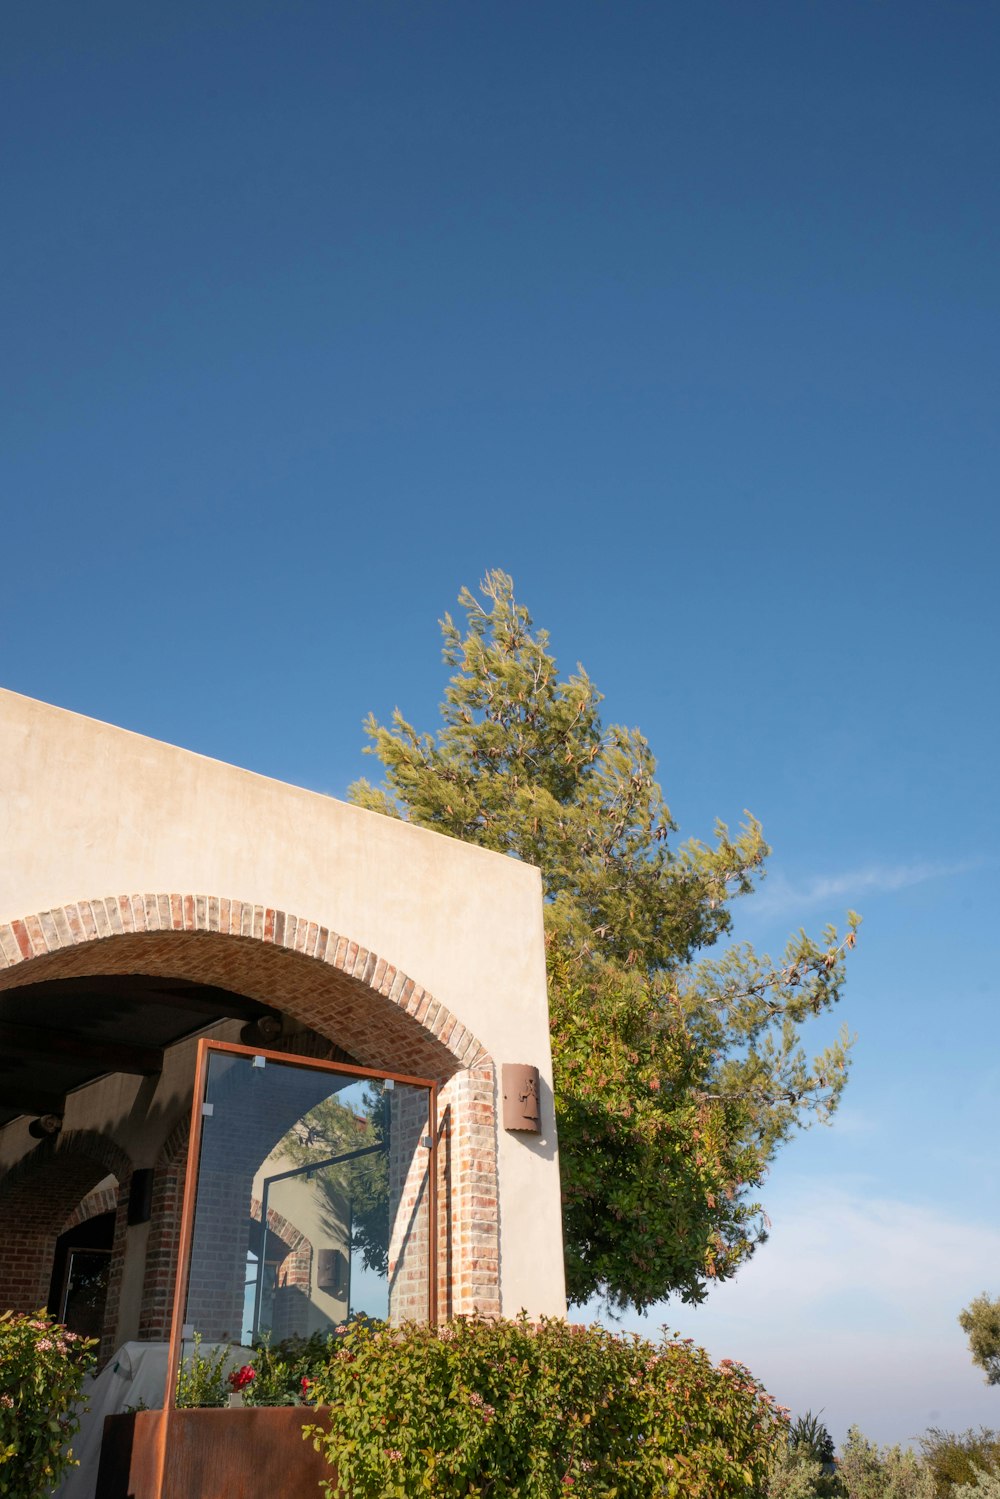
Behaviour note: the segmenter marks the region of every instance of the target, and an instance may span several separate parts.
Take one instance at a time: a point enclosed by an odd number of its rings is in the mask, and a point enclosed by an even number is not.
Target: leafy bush
[[[515,1321],[460,1320],[441,1330],[414,1324],[398,1327],[353,1322],[334,1346],[312,1389],[317,1403],[330,1408],[330,1430],[308,1426],[305,1431],[333,1468],[325,1493],[360,1499],[447,1499],[475,1495],[487,1499],[550,1499],[568,1494],[643,1499],[655,1494],[683,1499],[742,1499],[761,1492],[787,1427],[783,1415],[745,1368],[726,1360],[718,1368],[689,1340],[652,1342],[546,1319],[534,1326],[523,1316]]]
[[[808,1448],[800,1444],[794,1445],[789,1441],[778,1453],[771,1472],[767,1488],[768,1499],[818,1499],[823,1491],[820,1486],[825,1480],[822,1464],[812,1457]],[[836,1495],[841,1492],[838,1486],[825,1491]]]
[[[975,1482],[953,1486],[950,1490],[949,1499],[1000,1499],[1000,1476],[979,1470]]]
[[[937,1499],[950,1499],[959,1486],[971,1486],[981,1481],[980,1474],[1000,1475],[1000,1433],[984,1428],[975,1431],[971,1429],[961,1435],[930,1428],[920,1441],[925,1463],[935,1479]]]
[[[175,1403],[178,1408],[217,1408],[227,1405],[228,1395],[226,1380],[228,1368],[232,1360],[230,1345],[220,1345],[213,1353],[203,1354],[201,1350],[202,1337],[196,1332],[193,1338],[193,1352],[182,1363],[178,1371],[175,1392]]]
[[[241,1374],[249,1370],[249,1378],[237,1381],[244,1404],[250,1406],[289,1406],[303,1403],[313,1375],[328,1362],[331,1334],[314,1334],[309,1338],[293,1337],[272,1346],[267,1339],[256,1345],[250,1361],[244,1361],[241,1351],[227,1344],[218,1346],[212,1352],[202,1353],[202,1336],[195,1332],[192,1351],[178,1371],[175,1399],[178,1408],[209,1408],[226,1406],[231,1392],[236,1388],[231,1371],[238,1366]]]
[[[91,1359],[94,1342],[66,1330],[41,1311],[32,1317],[6,1312],[0,1315],[0,1495],[5,1499],[36,1499],[49,1492],[65,1471],[75,1464],[69,1445],[80,1424],[74,1406]]]
[[[785,1475],[786,1482],[796,1482],[804,1499],[840,1499],[843,1490],[836,1476],[835,1460],[835,1445],[827,1427],[818,1416],[809,1411],[792,1422],[788,1435],[789,1463]],[[805,1488],[802,1472],[805,1467],[811,1470],[815,1465],[817,1471],[809,1481],[811,1486]],[[772,1492],[775,1484],[776,1474],[772,1479]]]
[[[846,1499],[936,1499],[937,1490],[932,1472],[912,1451],[895,1446],[882,1449],[867,1440],[856,1426],[852,1426],[838,1460],[838,1474]]]
[[[292,1337],[272,1346],[267,1340],[255,1347],[252,1361],[256,1376],[245,1392],[245,1404],[259,1406],[283,1406],[299,1404],[309,1399],[313,1380],[329,1360],[334,1334],[315,1333],[308,1338]]]

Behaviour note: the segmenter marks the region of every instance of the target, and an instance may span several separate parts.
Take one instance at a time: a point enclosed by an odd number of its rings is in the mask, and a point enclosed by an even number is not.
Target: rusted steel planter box
[[[322,1499],[318,1485],[333,1472],[302,1434],[303,1424],[323,1424],[324,1413],[304,1407],[176,1410],[170,1413],[162,1499]],[[106,1417],[97,1490],[98,1499],[157,1499],[156,1482],[161,1411],[143,1411]]]

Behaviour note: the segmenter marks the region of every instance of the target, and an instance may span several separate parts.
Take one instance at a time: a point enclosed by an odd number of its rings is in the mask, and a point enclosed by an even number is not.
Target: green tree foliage
[[[317,1168],[314,1174],[325,1199],[329,1232],[336,1234],[344,1229],[342,1217],[346,1206],[350,1212],[350,1239],[347,1252],[360,1254],[364,1267],[380,1275],[388,1275],[389,1217],[388,1144],[390,1094],[373,1084],[366,1092],[362,1116],[357,1115],[334,1096],[314,1107],[282,1142],[283,1152],[298,1165],[307,1167],[331,1156],[370,1146],[385,1146],[382,1151],[362,1158]]]
[[[985,1292],[974,1300],[959,1315],[958,1322],[968,1337],[972,1361],[985,1372],[987,1384],[992,1385],[1000,1384],[1000,1300],[991,1299]]]
[[[846,1032],[810,1062],[800,1040],[803,1025],[838,1001],[858,919],[852,914],[843,940],[829,927],[819,942],[799,931],[777,962],[741,943],[715,951],[732,927],[731,903],[756,888],[769,852],[759,823],[750,816],[737,834],[719,822],[711,842],[672,843],[676,827],[656,779],[656,761],[640,731],[602,723],[599,692],[583,669],[561,678],[545,630],[536,631],[508,576],[495,570],[481,585],[482,602],[463,589],[464,634],[448,615],[442,622],[444,661],[451,671],[436,735],[420,732],[396,709],[388,726],[369,717],[365,727],[385,774],[381,788],[360,780],[350,790],[355,803],[538,864],[545,885],[554,1070],[565,1210],[567,1277],[572,1301],[602,1293],[612,1305],[643,1309],[672,1292],[699,1301],[710,1279],[730,1276],[765,1237],[764,1215],[755,1195],[777,1148],[798,1128],[832,1116],[845,1083],[850,1044]]]
[[[1000,1485],[1000,1433],[984,1428],[958,1434],[931,1427],[920,1440],[924,1463],[934,1477],[937,1499],[948,1499],[965,1488],[986,1487],[987,1476],[995,1487]]]

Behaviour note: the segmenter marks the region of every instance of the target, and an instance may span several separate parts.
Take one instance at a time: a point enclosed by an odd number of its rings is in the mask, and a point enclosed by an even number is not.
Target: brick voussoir
[[[0,954],[3,960],[3,967],[11,967],[24,960],[24,955],[11,923],[0,927]]]
[[[72,944],[76,945],[87,940],[78,903],[72,903],[63,908],[64,914],[69,931]]]
[[[405,1002],[399,1004],[401,1008],[414,1019],[419,1019],[426,1010],[432,998],[422,986],[414,985]]]
[[[37,920],[45,950],[49,952],[56,952],[63,945],[58,935],[55,924],[53,911],[46,911],[38,914]]]
[[[57,944],[60,949],[74,945],[74,937],[65,908],[56,908],[50,914],[55,931]]]
[[[105,901],[100,899],[92,899],[89,903],[95,926],[97,940],[104,940],[111,937],[113,933]]]

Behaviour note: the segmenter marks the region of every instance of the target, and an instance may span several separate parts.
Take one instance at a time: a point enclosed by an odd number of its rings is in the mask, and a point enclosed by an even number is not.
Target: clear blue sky
[[[488,566],[506,567],[567,668],[582,660],[606,693],[608,715],[646,731],[685,834],[753,809],[776,848],[765,892],[746,906],[740,932],[767,946],[856,906],[866,918],[842,1016],[861,1039],[841,1122],[788,1146],[767,1188],[774,1235],[755,1263],[700,1311],[662,1314],[722,1355],[744,1358],[793,1409],[824,1407],[837,1436],[852,1418],[883,1439],[1000,1418],[1000,1400],[970,1365],[954,1315],[981,1288],[1000,1292],[1000,1172],[997,1165],[997,523],[1000,265],[996,67],[1000,11],[980,2],[578,0],[176,0],[170,5],[46,2],[5,8],[0,39],[2,138],[0,679],[9,687],[294,782],[340,795],[362,768],[360,719],[399,706],[430,728],[442,688],[436,619]]]

